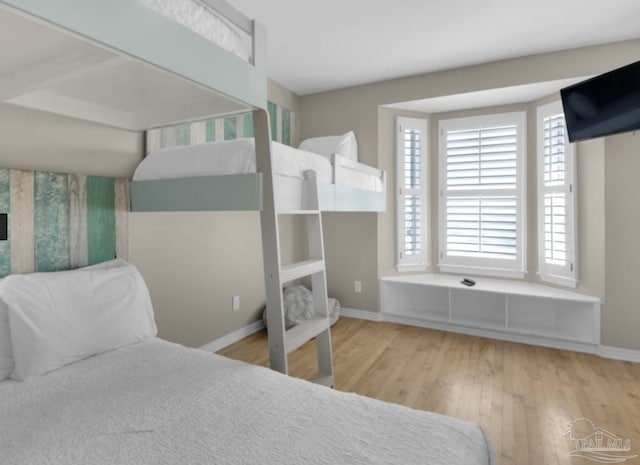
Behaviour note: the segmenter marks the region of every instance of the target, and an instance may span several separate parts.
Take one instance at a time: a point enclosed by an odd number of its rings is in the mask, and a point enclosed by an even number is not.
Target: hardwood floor
[[[341,318],[332,331],[336,389],[360,394],[420,409],[432,411],[480,423],[488,434],[500,464],[591,464],[598,463],[585,458],[567,456],[575,447],[575,442],[562,435],[569,422],[581,418],[591,419],[594,425],[631,441],[631,451],[617,454],[630,455],[640,454],[640,364],[607,360],[594,356],[400,325]],[[222,355],[256,364],[269,365],[266,333],[262,331],[220,351]],[[290,373],[294,376],[310,379],[315,373],[315,345],[312,341],[289,356]],[[636,457],[625,463],[640,463],[640,458]]]

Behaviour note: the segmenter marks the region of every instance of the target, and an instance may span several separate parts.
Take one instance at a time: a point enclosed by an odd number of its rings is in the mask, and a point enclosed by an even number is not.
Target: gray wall
[[[135,213],[131,215],[130,242],[131,261],[138,266],[149,287],[154,306],[160,337],[194,347],[201,346],[253,322],[260,318],[265,298],[259,212],[177,212],[173,213]],[[269,100],[282,107],[290,109],[295,115],[293,141],[298,141],[299,115],[298,97],[275,82],[269,82]],[[282,254],[284,260],[292,260],[302,247],[299,234],[295,234],[294,219],[284,219],[280,229],[284,237]],[[232,311],[232,297],[240,295],[240,310]]]
[[[7,168],[85,174],[114,177],[129,177],[142,158],[142,134],[112,128],[97,124],[11,105],[0,103],[0,166]]]
[[[605,138],[604,142],[605,158],[604,168],[605,186],[605,233],[606,237],[605,280],[606,304],[603,309],[602,328],[602,343],[606,345],[640,350],[640,286],[637,279],[640,274],[640,247],[637,242],[640,237],[640,143],[640,137],[634,132]]]
[[[393,117],[399,112],[380,106],[405,101],[597,74],[636,60],[640,49],[640,40],[538,55],[394,80],[301,97],[301,137],[336,134],[352,129],[356,132],[360,151],[360,161],[387,170],[389,182],[387,212],[374,216],[364,215],[342,222],[325,214],[325,233],[329,270],[329,292],[341,300],[344,307],[378,311],[378,278],[395,272],[394,249],[395,230]],[[610,263],[609,250],[612,244],[604,233],[610,229],[609,196],[604,197],[609,183],[607,159],[612,146],[607,138],[579,144],[578,155],[580,282],[578,291],[609,299],[610,266],[605,266],[605,250],[607,254],[606,264]],[[437,132],[438,119],[489,112],[524,110],[528,112],[528,279],[537,281],[537,231],[535,177],[535,108],[539,104],[550,100],[558,95],[535,102],[527,102],[520,105],[430,116],[432,189],[437,189]],[[603,344],[632,348],[638,346],[624,334],[624,327],[638,327],[640,317],[621,310],[623,303],[605,301],[603,316]],[[437,250],[437,221],[432,221],[432,258]],[[640,257],[621,254],[621,269],[629,268],[630,262]],[[363,280],[363,294],[354,294],[353,279]],[[437,197],[432,193],[432,218],[437,219]],[[619,319],[614,329],[610,323],[613,314]],[[605,197],[607,202],[607,215],[605,219]],[[605,296],[605,271],[607,276]]]

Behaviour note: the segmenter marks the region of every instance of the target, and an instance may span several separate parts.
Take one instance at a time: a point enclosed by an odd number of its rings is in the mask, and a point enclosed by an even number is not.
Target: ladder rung
[[[283,284],[290,281],[317,273],[317,272],[324,271],[324,261],[319,259],[312,259],[283,266],[281,272],[281,280]]]
[[[285,343],[288,353],[292,352],[323,332],[329,329],[330,325],[329,317],[314,317],[301,323],[286,331],[286,339]]]
[[[313,383],[322,385],[333,388],[334,384],[333,375],[330,374],[320,373],[312,379],[308,380]]]

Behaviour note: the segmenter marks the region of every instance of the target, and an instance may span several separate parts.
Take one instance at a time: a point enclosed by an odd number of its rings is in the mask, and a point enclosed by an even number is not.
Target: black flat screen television
[[[573,142],[640,129],[640,61],[606,73],[568,87],[561,90],[561,94],[569,140]]]

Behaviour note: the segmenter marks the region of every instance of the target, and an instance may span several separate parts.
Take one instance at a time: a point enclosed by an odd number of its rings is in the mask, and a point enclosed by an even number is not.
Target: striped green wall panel
[[[191,143],[191,139],[190,124],[183,124],[177,127],[178,132],[177,137],[177,145],[188,145]]]
[[[118,257],[128,259],[127,237],[128,231],[129,199],[128,180],[97,177],[74,174],[66,174],[0,169],[0,213],[9,213],[9,241],[0,241],[0,278],[12,273],[26,273],[36,271],[54,271],[75,268],[112,259],[116,256],[116,248],[119,243]]]
[[[32,171],[10,170],[10,186],[11,190],[10,197],[11,204],[10,208],[11,212],[10,224],[11,228],[10,234],[11,244],[11,273],[25,273],[35,271],[35,248],[34,205],[34,181],[35,173]]]
[[[254,137],[253,113],[246,113],[238,115],[212,119],[204,120],[204,141],[209,142],[232,140],[245,137]],[[185,124],[155,129],[148,132],[148,141],[158,141],[161,146],[157,147],[148,142],[148,147],[159,148],[172,147],[178,145],[190,145],[202,142],[202,135],[193,134],[193,125]],[[268,113],[270,121],[271,139],[290,146],[293,142],[293,121],[294,114],[289,110],[280,107],[272,102],[268,102]]]
[[[290,111],[282,108],[282,117],[281,140],[284,145],[291,145],[290,122],[291,122],[290,115]]]
[[[272,102],[268,102],[268,107],[267,109],[269,116],[270,121],[271,137],[272,140],[277,140],[277,105]]]
[[[35,271],[50,271],[65,270],[70,268],[69,223],[69,194],[68,175],[52,173],[39,172],[35,174],[34,203],[35,249]]]
[[[235,115],[234,117],[228,117],[224,119],[224,140],[233,140],[237,138],[237,123]]]
[[[243,116],[244,120],[243,133],[243,137],[254,137],[253,115],[251,113]]]
[[[8,169],[0,169],[0,213],[8,213],[9,217],[8,221],[11,222],[10,209],[10,173]],[[10,236],[11,226],[9,223],[9,240],[5,241],[0,241],[0,277],[10,274],[11,269],[11,257]]]
[[[87,175],[71,174],[69,177],[69,231],[70,265],[71,268],[76,268],[87,265],[88,261],[87,228]]]
[[[87,214],[88,264],[95,264],[115,258],[116,252],[115,221],[115,180],[112,178],[96,177],[91,176],[87,178]]]
[[[215,120],[211,119],[213,120],[207,120],[206,123],[206,142],[211,142],[215,141]]]

